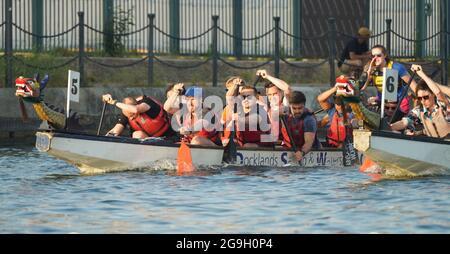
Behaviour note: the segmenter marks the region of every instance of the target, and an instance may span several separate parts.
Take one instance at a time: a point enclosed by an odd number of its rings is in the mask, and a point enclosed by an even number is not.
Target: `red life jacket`
[[[337,111],[336,110],[332,117],[330,126],[327,130],[327,140],[328,144],[334,147],[338,147],[340,145],[345,141],[347,134],[347,129],[344,122],[344,117],[339,115]],[[349,117],[348,113],[346,117]],[[349,135],[351,135],[350,132]]]
[[[269,134],[271,132],[269,131],[264,131],[260,130],[259,120],[257,126],[257,130],[248,130],[249,128],[239,126],[239,121],[236,121],[236,138],[240,146],[244,146],[244,144],[249,143],[254,143],[258,145],[259,146],[269,146],[273,144],[269,142],[261,142],[261,136],[265,134]],[[259,117],[259,107],[257,107],[257,114]],[[248,118],[248,116],[245,117]]]
[[[164,110],[162,105],[156,100],[150,97],[148,97],[160,106],[160,111],[158,115],[153,119],[144,112],[139,114],[133,119],[128,118],[129,126],[135,131],[142,131],[146,133],[150,137],[161,137],[170,127],[170,126],[167,114]]]
[[[206,138],[212,141],[213,143],[220,144],[221,140],[220,139],[220,133],[215,129],[211,130],[213,131],[208,131],[207,129],[203,128],[198,132],[193,134],[188,135],[184,135],[183,139],[190,143],[195,136],[205,137]],[[189,121],[184,121],[182,116],[180,120],[181,125],[186,127],[191,128],[193,127],[191,122]],[[214,118],[217,120],[218,118],[215,114]],[[206,111],[205,113],[202,115],[205,115]]]
[[[305,142],[304,137],[304,121],[305,117],[309,115],[313,115],[312,113],[307,110],[300,118],[295,124],[294,121],[294,117],[290,114],[287,121],[288,128],[289,128],[296,145],[298,149],[302,148]],[[282,125],[281,129],[281,133],[283,140],[284,146],[291,148],[292,146],[287,130]]]

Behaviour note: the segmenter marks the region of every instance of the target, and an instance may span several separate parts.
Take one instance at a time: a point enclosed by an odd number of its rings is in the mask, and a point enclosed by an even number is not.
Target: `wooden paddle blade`
[[[22,98],[20,96],[19,98],[19,104],[22,118],[23,122],[28,122],[29,119],[28,116],[24,102]]]
[[[227,163],[232,164],[234,164],[236,161],[237,153],[237,149],[236,144],[234,140],[234,131],[232,131],[231,135],[230,133],[229,141],[225,148],[224,154],[225,158],[224,159]]]
[[[177,164],[177,173],[180,174],[192,172],[195,170],[192,160],[191,152],[189,146],[184,142],[182,142],[178,151]]]

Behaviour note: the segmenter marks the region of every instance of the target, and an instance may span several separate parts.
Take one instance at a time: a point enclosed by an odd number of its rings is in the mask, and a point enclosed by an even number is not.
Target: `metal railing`
[[[224,64],[237,69],[256,69],[273,62],[274,66],[274,75],[280,78],[280,61],[293,68],[304,69],[317,68],[327,63],[329,68],[329,83],[333,84],[336,76],[335,69],[336,61],[340,61],[336,47],[337,36],[352,37],[351,35],[336,31],[335,18],[328,19],[328,32],[312,37],[302,37],[291,34],[280,27],[280,17],[273,17],[273,27],[260,35],[250,38],[237,37],[223,29],[218,24],[219,16],[212,16],[212,26],[197,35],[188,37],[176,37],[155,26],[155,14],[148,14],[148,24],[135,31],[119,34],[104,32],[84,23],[84,12],[78,12],[78,23],[71,28],[61,33],[49,35],[38,35],[24,29],[11,22],[10,18],[0,24],[0,28],[5,28],[5,53],[3,57],[6,64],[6,86],[12,86],[12,73],[14,62],[36,69],[52,69],[64,67],[78,59],[78,69],[81,75],[81,83],[85,83],[84,66],[85,61],[109,68],[122,68],[140,64],[147,63],[147,86],[153,85],[154,69],[154,62],[173,68],[183,69],[196,68],[209,62],[212,64],[212,85],[217,87],[218,81],[219,61]],[[13,29],[17,29],[24,33],[37,38],[55,38],[78,31],[78,55],[62,63],[44,67],[31,64],[13,54],[11,33]],[[103,36],[107,35],[115,37],[129,36],[138,33],[147,33],[147,56],[134,62],[121,65],[106,64],[93,58],[86,53],[85,40],[86,30]],[[161,36],[180,41],[186,41],[195,40],[201,37],[209,37],[211,42],[211,52],[204,61],[191,65],[182,65],[170,63],[155,55],[154,41],[156,32]],[[218,40],[219,32],[226,36],[243,41],[254,41],[270,35],[273,39],[273,49],[267,61],[251,66],[243,66],[227,61],[218,51]],[[289,62],[281,50],[280,39],[281,33],[296,40],[302,40],[313,41],[326,39],[328,47],[328,57],[313,64],[302,64]],[[391,29],[391,20],[387,19],[386,24],[387,30],[370,37],[373,38],[384,37],[386,47],[389,53],[391,46],[391,39],[393,35],[401,39],[414,42],[423,42],[440,36],[441,52],[439,59],[431,63],[440,62],[442,74],[442,83],[447,85],[448,57],[448,43],[449,33],[446,26],[441,27],[441,31],[427,38],[417,40],[404,37]]]

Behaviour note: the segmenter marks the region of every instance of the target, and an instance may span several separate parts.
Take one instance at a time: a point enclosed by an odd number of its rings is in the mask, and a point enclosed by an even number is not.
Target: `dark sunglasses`
[[[390,106],[388,106],[383,107],[387,110],[395,110],[396,108],[396,106],[388,107]]]
[[[421,101],[423,99],[424,100],[428,100],[430,96],[428,95],[421,97],[417,97],[417,99]]]
[[[380,54],[372,54],[373,59],[375,57],[381,57],[384,55]]]
[[[252,95],[240,95],[243,99],[244,100],[251,96],[254,96]]]

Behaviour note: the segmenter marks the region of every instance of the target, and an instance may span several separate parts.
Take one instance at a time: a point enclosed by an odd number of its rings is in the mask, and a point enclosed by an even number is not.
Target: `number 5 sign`
[[[69,70],[68,77],[68,99],[69,97],[71,102],[72,101],[79,102],[80,86],[80,73],[75,71]]]

